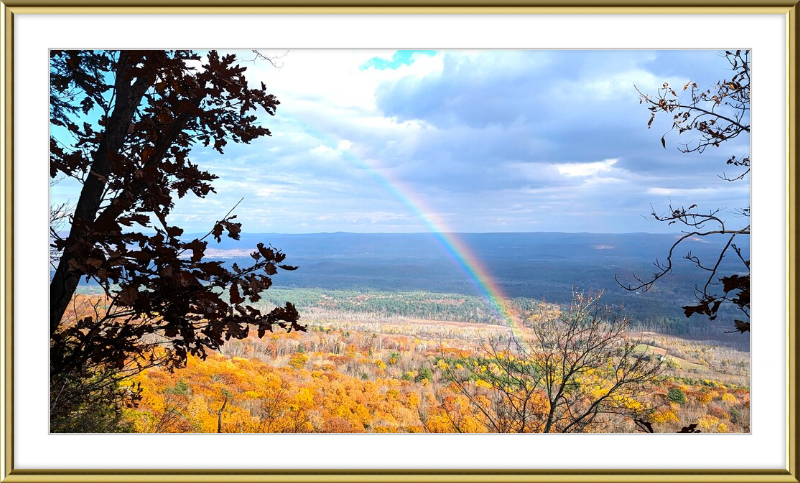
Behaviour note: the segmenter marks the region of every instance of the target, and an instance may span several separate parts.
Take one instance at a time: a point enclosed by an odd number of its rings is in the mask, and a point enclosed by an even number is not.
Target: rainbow
[[[487,300],[506,325],[516,329],[515,315],[508,298],[482,261],[475,255],[467,244],[454,232],[450,230],[443,219],[435,215],[435,211],[428,207],[423,198],[419,196],[404,182],[381,167],[378,162],[365,156],[356,155],[353,144],[342,150],[338,149],[341,143],[293,116],[286,116],[284,110],[283,118],[300,124],[304,131],[319,141],[332,145],[334,149],[342,153],[342,157],[358,167],[362,168],[380,185],[399,201],[415,216],[421,220],[438,242],[444,251],[465,274],[471,282]]]
[[[349,160],[368,167],[367,171],[376,181],[382,185],[415,216],[420,219],[448,255],[462,270],[475,287],[484,295],[499,315],[508,325],[513,320],[512,313],[508,300],[501,287],[491,275],[481,259],[476,256],[465,242],[454,232],[448,228],[444,220],[435,215],[435,211],[426,205],[423,199],[415,194],[413,190],[401,180],[388,174],[379,167],[376,162],[366,159],[362,160],[351,154]]]

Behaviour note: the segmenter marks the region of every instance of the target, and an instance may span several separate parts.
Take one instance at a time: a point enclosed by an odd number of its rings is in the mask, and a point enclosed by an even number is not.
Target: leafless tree
[[[646,386],[661,373],[661,362],[644,351],[638,340],[629,340],[626,335],[628,321],[618,310],[599,304],[600,294],[590,295],[575,292],[570,306],[564,309],[543,305],[529,316],[525,324],[511,337],[490,339],[482,356],[470,361],[452,361],[446,367],[447,376],[481,416],[492,432],[588,432],[613,429],[620,419],[642,418],[650,408],[639,399],[646,394]]]
[[[670,248],[665,261],[655,260],[656,271],[649,277],[634,276],[634,283],[617,281],[622,287],[630,291],[649,290],[658,280],[672,272],[675,254],[687,240],[709,237],[724,237],[724,246],[713,259],[704,261],[690,251],[683,256],[705,274],[702,283],[694,286],[697,303],[683,307],[686,317],[696,314],[705,315],[714,321],[722,304],[734,307],[740,316],[733,320],[735,330],[743,333],[750,331],[750,256],[735,241],[742,238],[750,239],[750,205],[733,211],[731,219],[726,219],[719,208],[703,211],[695,204],[687,207],[670,205],[668,211],[660,213],[653,209],[650,216],[657,221],[682,227],[682,235]],[[693,133],[699,137],[678,147],[682,153],[696,152],[702,153],[709,147],[719,147],[722,143],[750,133],[750,50],[725,51],[733,73],[731,78],[718,81],[713,87],[702,90],[692,81],[687,82],[680,94],[665,82],[654,97],[639,91],[640,103],[646,105],[651,113],[649,129],[658,113],[672,115],[673,121],[671,129],[679,134]],[[724,172],[719,177],[731,182],[749,181],[750,165],[750,153],[730,155],[725,163],[739,171],[731,175]],[[729,257],[739,263],[740,270],[726,275],[721,273],[723,261]],[[661,138],[662,147],[666,148],[666,132]]]

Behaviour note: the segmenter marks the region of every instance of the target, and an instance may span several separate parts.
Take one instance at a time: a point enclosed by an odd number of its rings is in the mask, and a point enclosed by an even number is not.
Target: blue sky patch
[[[396,69],[403,65],[410,65],[413,61],[414,54],[432,56],[436,54],[436,51],[432,50],[397,50],[390,61],[383,58],[377,57],[370,59],[359,68],[362,70],[366,70],[370,68],[374,68],[378,70]]]

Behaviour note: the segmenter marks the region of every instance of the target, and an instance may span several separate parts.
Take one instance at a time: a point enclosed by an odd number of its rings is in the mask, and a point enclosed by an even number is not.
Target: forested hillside
[[[186,367],[169,372],[158,368],[144,370],[127,383],[137,402],[114,423],[118,429],[143,432],[495,432],[499,424],[478,403],[506,386],[497,387],[496,371],[520,354],[502,349],[517,337],[510,327],[495,324],[496,320],[456,320],[481,307],[477,299],[452,294],[328,292],[309,290],[278,291],[274,296],[295,298],[308,332],[273,333],[262,339],[252,335],[241,340],[232,340],[207,358],[189,357]],[[629,432],[638,431],[636,420],[647,422],[659,432],[673,432],[693,423],[703,432],[749,432],[749,353],[705,341],[696,342],[634,328],[626,334],[632,353],[661,366],[656,376],[640,387],[641,391],[619,400],[629,415],[606,415],[583,431]],[[558,314],[558,307],[548,302],[517,301],[520,313]],[[536,389],[527,404],[529,418],[543,417],[550,405]],[[591,374],[602,392],[605,362],[581,376],[584,385]],[[81,295],[77,305],[87,310],[102,306],[98,295]],[[542,427],[529,423],[518,430],[540,432]],[[533,359],[524,364],[541,364]]]
[[[384,315],[354,317],[329,311],[308,313],[309,334],[275,334],[264,340],[250,338],[225,345],[223,352],[202,360],[191,357],[186,368],[170,373],[158,370],[147,371],[134,378],[142,390],[142,403],[125,416],[138,432],[492,432],[492,425],[451,380],[448,369],[476,363],[485,371],[492,362],[481,355],[484,343],[491,337],[509,337],[508,329],[492,325],[423,320]],[[649,407],[644,418],[660,432],[673,432],[693,423],[703,432],[749,432],[749,354],[727,348],[687,341],[653,333],[631,333],[643,342],[638,349],[664,358],[665,372],[646,388],[649,395],[635,402]],[[605,432],[637,432],[637,427],[631,418],[611,418],[591,430]],[[471,382],[489,395],[492,390],[479,376]],[[530,407],[542,412],[548,404],[543,400]]]

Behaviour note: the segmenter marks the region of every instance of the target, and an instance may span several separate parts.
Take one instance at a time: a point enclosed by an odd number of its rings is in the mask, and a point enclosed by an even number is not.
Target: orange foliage
[[[423,432],[438,433],[504,431],[542,431],[536,422],[544,419],[549,409],[547,398],[537,392],[529,394],[530,423],[521,428],[501,399],[493,398],[495,387],[480,376],[470,382],[467,392],[443,376],[448,370],[463,371],[463,364],[477,365],[459,359],[472,354],[466,350],[430,345],[424,353],[409,352],[412,343],[402,338],[383,337],[384,350],[372,349],[368,356],[343,343],[337,350],[334,338],[322,350],[294,335],[281,335],[265,340],[244,340],[227,356],[216,353],[203,360],[190,356],[185,367],[171,373],[157,369],[146,370],[135,377],[134,382],[141,383],[143,398],[138,408],[130,410],[128,415],[138,432],[217,432],[219,425],[222,432],[304,433]],[[648,419],[659,426],[659,431],[668,432],[694,421],[703,432],[739,431],[750,426],[742,418],[749,418],[749,390],[738,388],[713,390],[689,384],[680,386],[689,397],[686,405],[668,404],[658,387],[653,390],[655,401],[662,401]],[[353,331],[350,341],[371,341],[366,335]],[[444,352],[452,357],[449,364],[441,358]],[[415,340],[414,347],[424,346],[427,342]],[[605,431],[619,431],[617,427],[601,427]],[[587,374],[581,381],[589,382],[592,374]],[[488,408],[484,413],[476,407]]]

